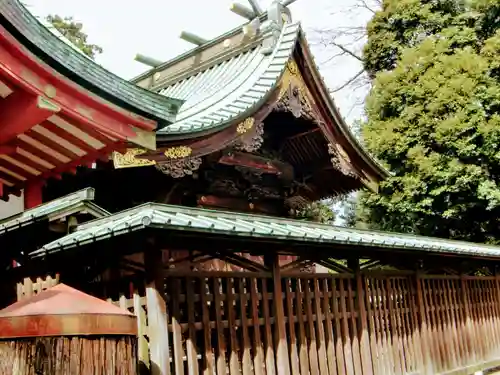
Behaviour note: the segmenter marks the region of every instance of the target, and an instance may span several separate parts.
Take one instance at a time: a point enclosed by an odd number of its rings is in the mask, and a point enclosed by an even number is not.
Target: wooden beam
[[[55,113],[59,111],[60,107],[52,103],[47,99],[40,96],[31,95],[25,92],[18,90],[13,93],[6,98],[0,101],[0,144],[4,144],[17,136],[24,133],[34,126],[44,121]]]
[[[155,59],[151,57],[140,54],[136,54],[134,60],[148,66],[155,68],[161,65],[163,62],[159,60]]]
[[[294,169],[290,165],[271,159],[242,152],[233,152],[222,156],[218,162],[224,165],[237,166],[257,170],[266,173],[278,175],[284,174],[288,174]]]
[[[234,13],[240,16],[249,20],[252,20],[257,16],[253,10],[239,3],[232,3],[230,6],[230,10]]]
[[[207,41],[207,40],[192,33],[184,31],[182,31],[180,35],[180,38],[190,43],[200,46],[208,42]]]
[[[252,8],[255,14],[259,15],[263,13],[263,10],[260,5],[259,6],[258,0],[248,0],[248,1]]]
[[[198,198],[197,203],[199,206],[206,207],[220,208],[240,211],[247,212],[256,212],[260,213],[276,215],[280,213],[280,210],[276,208],[272,205],[261,202],[250,202],[246,199],[242,198],[235,198],[219,197],[211,195],[203,195]]]

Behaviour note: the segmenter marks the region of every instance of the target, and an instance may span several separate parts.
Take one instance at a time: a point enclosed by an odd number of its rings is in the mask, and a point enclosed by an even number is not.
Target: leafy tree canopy
[[[50,15],[45,18],[49,22],[66,38],[86,55],[92,59],[93,59],[99,54],[103,51],[101,47],[94,44],[88,43],[87,38],[88,38],[87,34],[82,31],[83,25],[80,23],[74,21],[73,17],[62,17],[58,15]]]
[[[389,0],[384,2],[383,10],[375,16],[371,24],[365,59],[367,67],[376,75],[366,106],[368,120],[363,126],[363,134],[367,147],[395,174],[381,185],[379,194],[365,193],[363,198],[365,219],[380,229],[392,230],[484,242],[500,242],[500,6],[496,0],[477,0],[464,4],[458,1],[428,1],[423,7],[417,0]],[[382,30],[388,30],[388,41],[381,40]],[[416,30],[425,30],[423,38]]]

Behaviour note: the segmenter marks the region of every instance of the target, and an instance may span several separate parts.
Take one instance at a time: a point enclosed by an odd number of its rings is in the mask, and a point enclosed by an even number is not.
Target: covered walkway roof
[[[469,258],[479,258],[500,259],[500,247],[405,234],[354,229],[297,220],[290,220],[258,215],[253,215],[149,203],[119,213],[88,222],[77,227],[75,232],[45,245],[38,250],[31,253],[30,257],[43,257],[44,255],[90,244],[149,228],[166,231],[170,234],[197,235],[202,237],[235,238],[244,239],[245,243],[255,240],[281,241],[285,244],[318,245],[334,249],[341,245],[369,250],[397,250],[427,254],[455,256]]]

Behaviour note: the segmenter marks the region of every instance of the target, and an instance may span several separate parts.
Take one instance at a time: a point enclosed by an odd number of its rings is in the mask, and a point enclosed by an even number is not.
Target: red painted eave
[[[153,148],[156,144],[154,138],[157,123],[109,102],[71,81],[41,61],[0,26],[0,198],[5,199],[10,194],[18,194],[20,190],[34,184],[39,184],[50,177],[57,177],[66,172],[75,172],[77,166],[86,166],[99,159],[105,159],[114,151],[122,151],[129,142]]]

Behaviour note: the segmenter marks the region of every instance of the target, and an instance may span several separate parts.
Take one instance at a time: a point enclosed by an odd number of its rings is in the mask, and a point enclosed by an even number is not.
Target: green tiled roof
[[[107,217],[88,222],[78,227],[75,232],[48,244],[29,255],[39,257],[46,254],[83,245],[145,228],[154,228],[203,234],[207,233],[251,239],[256,238],[273,240],[292,241],[296,243],[321,243],[327,245],[350,245],[360,247],[394,249],[473,257],[487,257],[500,258],[500,247],[403,234],[360,230],[295,220],[282,219],[263,216],[233,213],[150,203]]]
[[[60,73],[77,82],[87,89],[117,105],[121,106],[139,114],[156,120],[164,125],[174,122],[177,111],[182,102],[144,89],[110,72],[77,51],[71,46],[61,40],[43,25],[17,0],[1,0],[0,5],[0,23],[32,52]]]
[[[88,213],[97,218],[110,215],[111,214],[93,203],[95,192],[93,188],[87,188],[82,190],[38,206],[32,209],[26,210],[21,213],[11,216],[0,221],[0,235],[34,223],[38,221],[46,220],[50,221],[65,217],[75,213]]]
[[[201,132],[233,123],[240,118],[248,116],[262,104],[273,91],[284,71],[296,44],[300,28],[300,23],[285,24],[279,39],[272,53],[268,55],[262,53],[264,48],[263,43],[258,43],[255,47],[196,74],[163,88],[160,93],[169,97],[185,101],[179,111],[175,123],[160,130],[156,134],[163,135],[186,134]]]

